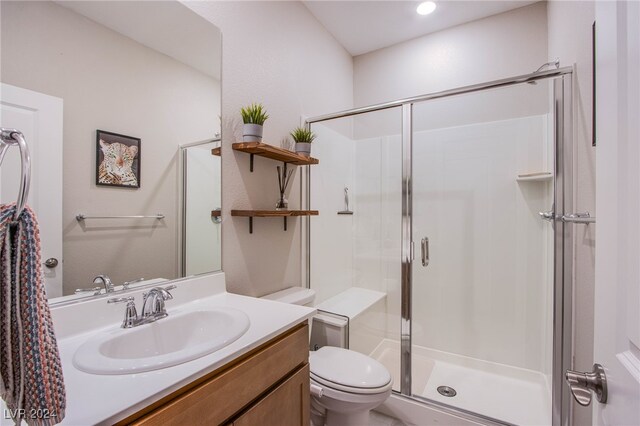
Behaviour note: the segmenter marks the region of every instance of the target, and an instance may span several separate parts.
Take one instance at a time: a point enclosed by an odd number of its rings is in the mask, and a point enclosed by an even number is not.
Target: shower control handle
[[[585,406],[590,405],[592,398],[592,393],[596,395],[597,400],[604,405],[607,401],[607,383],[605,371],[601,364],[593,364],[593,372],[579,372],[571,370],[567,370],[565,376],[566,381],[570,388],[571,392],[575,399],[580,405]]]
[[[421,240],[421,250],[422,266],[424,267],[428,266],[429,262],[429,241],[428,237],[426,237]]]

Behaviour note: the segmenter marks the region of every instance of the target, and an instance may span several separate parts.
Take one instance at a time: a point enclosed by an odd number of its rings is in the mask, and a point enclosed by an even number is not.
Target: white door
[[[10,128],[16,128],[22,132],[30,149],[32,162],[32,177],[29,197],[27,202],[35,211],[39,221],[42,249],[42,258],[46,289],[48,298],[62,296],[62,181],[63,105],[62,99],[36,92],[5,84],[0,84],[0,126]],[[16,201],[20,174],[20,160],[18,148],[13,147],[8,150],[2,165],[0,177],[0,202],[7,203]],[[43,264],[48,259],[55,259],[59,261],[56,267],[48,267]]]
[[[597,62],[597,190],[596,269],[594,360],[605,368],[608,385],[608,399],[605,405],[592,400],[594,414],[593,423],[599,425],[640,425],[640,105],[640,2],[596,2]]]

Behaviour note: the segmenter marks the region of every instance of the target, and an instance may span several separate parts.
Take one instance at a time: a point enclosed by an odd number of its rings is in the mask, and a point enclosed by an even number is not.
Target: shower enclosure
[[[221,142],[220,137],[214,139],[182,145],[179,150],[181,161],[180,170],[181,180],[180,201],[181,205],[180,242],[180,264],[181,276],[191,276],[221,269],[221,215],[213,212],[221,212],[221,158],[219,154],[212,154],[217,151],[219,153]]]
[[[411,399],[467,419],[492,424],[568,425],[570,396],[563,382],[564,371],[571,366],[571,275],[572,225],[556,219],[572,213],[571,68],[563,68],[311,118],[306,123],[317,136],[314,153],[321,163],[308,169],[304,181],[307,207],[321,211],[321,216],[306,222],[307,284],[317,292],[317,308],[349,318],[349,348],[374,357],[389,369],[394,379],[394,398]],[[346,193],[352,214],[344,214]]]

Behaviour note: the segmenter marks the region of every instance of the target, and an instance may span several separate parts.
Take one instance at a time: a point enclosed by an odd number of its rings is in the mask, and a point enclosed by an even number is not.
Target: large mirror
[[[32,181],[28,204],[35,210],[40,226],[45,283],[49,298],[64,301],[105,293],[105,275],[118,292],[126,282],[130,288],[221,269],[221,222],[217,212],[221,206],[221,167],[219,153],[221,33],[215,26],[176,1],[1,1],[1,125],[23,131],[32,155]],[[18,150],[11,148],[2,164],[0,179],[0,202],[8,203],[16,200],[21,169]]]

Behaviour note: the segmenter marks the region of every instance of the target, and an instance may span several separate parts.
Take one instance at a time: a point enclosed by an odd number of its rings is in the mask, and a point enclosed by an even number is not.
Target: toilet
[[[380,405],[390,396],[393,383],[390,373],[382,364],[363,354],[332,345],[340,345],[346,339],[335,331],[335,322],[327,321],[321,317],[315,319],[311,323],[313,335],[336,336],[325,340],[329,346],[323,346],[311,352],[309,357],[311,386],[311,418],[314,426],[361,426],[368,425],[370,411]],[[284,290],[264,296],[262,298],[282,302],[310,306],[315,298],[315,292],[309,288],[291,287]],[[332,327],[327,333],[323,332],[322,327]]]

